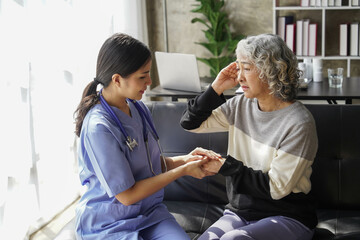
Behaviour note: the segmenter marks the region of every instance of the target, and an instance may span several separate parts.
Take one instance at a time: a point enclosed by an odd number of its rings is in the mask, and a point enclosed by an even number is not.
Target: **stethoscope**
[[[165,172],[167,171],[167,167],[166,163],[159,140],[159,137],[155,128],[149,116],[140,105],[136,100],[128,99],[126,100],[132,102],[138,111],[141,117],[143,125],[143,136],[146,148],[147,156],[148,161],[151,172],[156,175],[155,171],[154,171],[149,150],[148,140],[148,136],[146,132],[146,128],[147,122],[150,127],[152,129],[148,131],[152,134],[156,141],[160,152],[160,157],[164,164]],[[120,121],[114,112],[106,101],[102,95],[102,88],[99,93],[100,102],[103,107],[110,116],[117,124],[119,126],[120,130],[125,138],[125,142],[130,151],[133,151],[138,144],[135,139],[131,138],[127,133],[125,129]]]

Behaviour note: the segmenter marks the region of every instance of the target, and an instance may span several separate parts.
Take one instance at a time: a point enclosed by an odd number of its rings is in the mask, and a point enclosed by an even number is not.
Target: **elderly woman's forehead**
[[[252,61],[249,61],[251,60],[244,56],[239,56],[236,61],[238,65],[239,64],[252,64]]]

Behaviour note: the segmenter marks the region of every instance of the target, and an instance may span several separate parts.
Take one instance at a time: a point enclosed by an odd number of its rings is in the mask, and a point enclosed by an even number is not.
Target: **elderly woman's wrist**
[[[224,91],[225,90],[221,88],[218,84],[214,83],[211,85],[214,91],[220,96]]]

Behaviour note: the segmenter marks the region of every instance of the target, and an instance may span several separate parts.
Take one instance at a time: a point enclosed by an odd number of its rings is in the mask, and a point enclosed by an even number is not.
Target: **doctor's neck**
[[[102,95],[108,104],[111,106],[117,107],[119,109],[130,116],[130,109],[126,100],[126,97],[124,96],[119,95],[119,93],[115,92],[110,86],[106,88],[103,88],[102,93]]]

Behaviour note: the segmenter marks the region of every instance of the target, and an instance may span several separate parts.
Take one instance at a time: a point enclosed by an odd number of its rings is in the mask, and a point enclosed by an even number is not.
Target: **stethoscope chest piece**
[[[126,142],[127,145],[130,150],[133,151],[133,150],[137,145],[138,147],[138,144],[136,140],[135,139],[131,139],[130,135],[129,137],[128,135]]]

